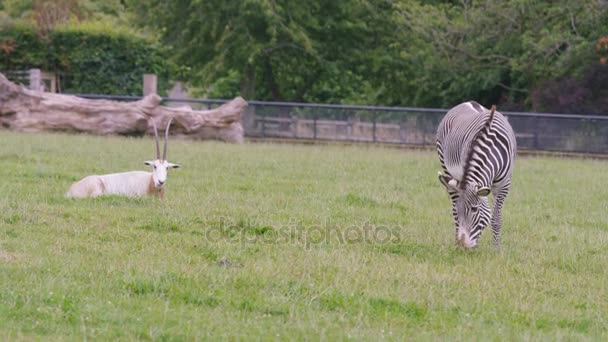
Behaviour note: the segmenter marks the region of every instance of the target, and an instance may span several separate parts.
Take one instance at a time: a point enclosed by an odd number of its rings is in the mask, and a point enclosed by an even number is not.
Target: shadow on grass
[[[423,322],[427,317],[427,309],[418,303],[412,302],[404,302],[393,299],[380,298],[376,297],[368,297],[356,294],[346,295],[339,292],[335,291],[322,295],[316,302],[320,309],[331,311],[339,311],[347,313],[350,315],[355,316],[362,312],[375,318],[392,317],[406,318],[411,321],[416,322]]]
[[[87,206],[99,209],[99,207],[110,208],[114,207],[114,206],[122,208],[145,208],[160,203],[158,199],[152,196],[140,197],[131,197],[115,195],[105,195],[93,198],[69,198],[64,195],[68,188],[66,188],[60,195],[50,196],[45,201],[50,204],[68,205],[72,207],[76,205],[85,207]]]
[[[373,208],[378,206],[378,202],[370,197],[360,195],[352,193],[348,193],[347,195],[338,199],[339,201],[348,205],[348,206]]]
[[[175,303],[179,303],[210,307],[210,308],[217,307],[220,303],[219,296],[204,294],[197,281],[193,279],[173,274],[169,274],[154,278],[137,278],[126,280],[121,280],[119,285],[127,295],[131,296],[142,297],[147,296],[158,297],[170,300]]]
[[[197,279],[176,274],[167,274],[152,278],[140,277],[120,280],[118,286],[125,295],[144,298],[148,297],[165,299],[177,304],[183,304],[211,308],[226,307],[245,312],[258,312],[264,314],[278,316],[286,316],[289,312],[289,306],[267,304],[263,291],[266,286],[265,282],[241,277],[229,278],[218,288],[218,284],[210,283],[205,279]],[[236,290],[236,294],[232,293],[231,290]]]
[[[173,219],[165,218],[153,217],[146,222],[136,227],[142,230],[156,232],[179,232],[183,230],[184,226],[183,222]]]
[[[379,253],[385,253],[403,257],[412,260],[424,262],[430,262],[451,265],[462,263],[470,262],[470,260],[477,260],[481,254],[488,252],[495,255],[499,255],[493,250],[487,251],[483,251],[479,249],[468,250],[452,245],[430,245],[411,242],[404,241],[395,244],[379,245],[373,246],[373,250]]]

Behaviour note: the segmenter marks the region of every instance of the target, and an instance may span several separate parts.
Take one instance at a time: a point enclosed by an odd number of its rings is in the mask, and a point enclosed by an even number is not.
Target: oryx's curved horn
[[[163,159],[161,160],[168,160],[166,159],[167,151],[167,146],[169,133],[169,129],[173,118],[171,118],[168,122],[166,127],[165,134],[164,144],[163,155]]]
[[[157,127],[155,123],[154,119],[152,119],[152,123],[154,130],[155,139],[156,151],[156,159],[160,159],[160,154],[159,139],[158,134]]]

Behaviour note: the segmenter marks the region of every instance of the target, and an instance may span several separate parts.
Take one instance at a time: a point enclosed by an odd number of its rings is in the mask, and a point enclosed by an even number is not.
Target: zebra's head
[[[491,212],[487,197],[490,192],[490,188],[471,183],[463,184],[447,175],[440,174],[439,178],[442,184],[446,187],[452,198],[456,198],[455,203],[457,227],[457,234],[456,238],[458,244],[468,249],[476,247],[482,232],[489,224],[491,217]]]

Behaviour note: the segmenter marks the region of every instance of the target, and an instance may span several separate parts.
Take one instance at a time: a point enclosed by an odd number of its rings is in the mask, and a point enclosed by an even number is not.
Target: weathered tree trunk
[[[241,123],[241,116],[248,103],[240,96],[213,110],[198,111],[185,107],[173,108],[160,106],[161,98],[155,94],[149,95],[138,101],[130,102],[85,99],[74,96],[33,91],[8,81],[0,72],[0,124],[4,127],[12,130],[24,132],[56,131],[71,132],[82,132],[103,135],[113,134],[128,135],[153,134],[152,120],[160,127],[164,127],[170,118],[174,118],[171,128],[171,133],[199,139],[214,139],[239,143],[243,141],[244,133]]]

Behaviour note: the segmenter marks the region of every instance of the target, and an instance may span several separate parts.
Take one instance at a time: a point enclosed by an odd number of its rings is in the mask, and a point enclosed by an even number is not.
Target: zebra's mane
[[[475,150],[475,148],[480,144],[479,139],[484,133],[489,132],[492,125],[496,109],[494,104],[491,109],[489,117],[482,128],[477,132],[472,141],[464,164],[464,173],[462,178],[462,182],[460,182],[460,186],[461,190],[464,190],[466,186],[466,182],[469,171]]]

